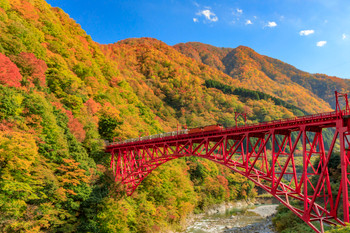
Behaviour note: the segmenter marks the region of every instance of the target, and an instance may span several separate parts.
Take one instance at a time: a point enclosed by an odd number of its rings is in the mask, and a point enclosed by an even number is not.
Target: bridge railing
[[[339,112],[335,112],[337,111],[316,114],[297,117],[290,118],[258,123],[248,124],[226,128],[221,131],[229,131],[237,129],[241,129],[245,128],[248,129],[256,127],[267,126],[272,126],[277,124],[290,123],[296,122],[295,123],[311,120],[315,120],[329,118],[339,117],[339,118],[345,115],[350,115],[350,110],[343,110]],[[184,130],[181,130],[169,132],[153,135],[146,136],[124,140],[123,141],[107,143],[107,146],[117,145],[129,143],[134,142],[150,140],[158,138],[163,138],[172,136],[176,136],[185,134],[189,134],[187,129],[182,129]],[[194,133],[197,134],[203,134],[200,132],[198,133]]]
[[[142,136],[143,137],[129,139],[117,142],[106,143],[108,144],[106,145],[115,145],[124,144],[132,142],[142,141],[154,139],[158,138],[162,138],[171,136],[175,136],[179,135],[186,134],[188,133],[188,129],[184,129],[182,130],[174,131],[162,133],[154,135]]]
[[[272,126],[278,124],[289,123],[293,123],[293,122],[297,123],[299,122],[311,120],[315,120],[327,118],[341,117],[341,115],[335,111],[331,112],[329,112],[316,114],[303,116],[290,118],[283,119],[270,121],[268,122],[255,123],[251,124],[247,124],[239,126],[230,127],[223,130],[232,130],[240,128],[251,128],[265,126]],[[343,114],[346,114],[345,109],[343,112]],[[347,114],[349,114],[350,114],[350,110],[349,112]]]

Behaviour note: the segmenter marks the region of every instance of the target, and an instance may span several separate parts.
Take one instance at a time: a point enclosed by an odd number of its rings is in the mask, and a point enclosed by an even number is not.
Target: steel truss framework
[[[106,150],[112,154],[111,165],[115,174],[115,180],[123,184],[128,195],[132,194],[138,186],[154,169],[170,160],[187,156],[195,156],[207,159],[223,165],[246,177],[275,197],[309,225],[313,229],[317,232],[324,232],[324,224],[343,225],[349,221],[349,200],[348,195],[350,184],[350,112],[348,108],[343,110],[298,118],[269,122],[224,130],[204,133],[188,134],[108,146]],[[339,151],[341,160],[341,181],[339,186],[334,185],[330,177],[328,166],[333,151]],[[332,143],[326,145],[323,139],[325,134],[332,134]]]

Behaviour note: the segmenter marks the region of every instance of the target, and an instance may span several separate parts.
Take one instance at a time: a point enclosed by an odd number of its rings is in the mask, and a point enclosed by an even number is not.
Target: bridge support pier
[[[345,132],[348,130],[344,127],[339,130],[340,146],[341,167],[341,184],[343,203],[343,214],[344,222],[349,222],[349,171],[348,173],[349,165],[349,157],[350,153],[349,146],[350,145],[348,137],[346,137],[350,135],[349,134]]]

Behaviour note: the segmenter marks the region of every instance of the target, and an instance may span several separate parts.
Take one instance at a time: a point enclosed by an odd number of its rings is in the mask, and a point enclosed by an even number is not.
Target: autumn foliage
[[[17,66],[7,57],[3,54],[0,53],[0,83],[11,87],[17,87],[17,88],[21,86],[22,75],[21,75]]]
[[[68,123],[67,125],[72,133],[77,139],[80,142],[84,141],[85,137],[86,137],[86,133],[84,129],[84,127],[79,121],[79,120],[74,117],[71,111],[67,110],[66,109],[66,113],[68,118]]]
[[[243,88],[260,91],[273,96],[277,97],[310,113],[330,110],[330,106],[334,107],[334,90],[347,91],[350,87],[350,82],[346,80],[319,74],[312,74],[299,70],[292,66],[276,59],[261,55],[257,53],[252,49],[244,46],[240,46],[234,49],[230,48],[220,48],[205,44],[193,42],[181,43],[174,46],[180,52],[212,67],[218,68],[235,79],[239,81],[239,86]]]
[[[44,61],[36,58],[36,56],[32,53],[27,53],[23,52],[16,56],[12,56],[14,61],[20,69],[22,74],[24,78],[25,77],[28,84],[32,86],[35,84],[42,87],[47,85],[46,84],[46,78],[45,73],[48,67]]]
[[[200,44],[184,44],[172,47],[158,40],[150,38],[129,39],[108,45],[99,45],[72,19],[59,8],[52,8],[43,0],[0,0],[0,213],[0,229],[6,232],[156,232],[167,230],[182,231],[179,227],[190,213],[203,211],[211,205],[222,202],[253,198],[256,194],[253,183],[225,168],[207,160],[189,157],[175,160],[158,167],[141,184],[132,197],[124,197],[122,188],[115,183],[112,171],[109,167],[110,155],[104,152],[105,140],[121,140],[175,130],[179,127],[194,127],[220,123],[227,127],[235,125],[234,112],[247,112],[248,123],[292,117],[304,112],[328,111],[330,94],[329,88],[323,95],[321,90],[329,84],[347,90],[348,82],[334,77],[307,74],[276,60],[258,54],[248,48],[226,49]]]

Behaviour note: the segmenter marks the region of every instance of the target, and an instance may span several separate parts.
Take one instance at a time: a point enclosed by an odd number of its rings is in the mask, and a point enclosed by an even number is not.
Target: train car
[[[188,130],[188,134],[203,132],[216,131],[224,129],[222,128],[224,127],[220,124],[215,124],[217,125],[211,125],[202,127],[194,128]]]
[[[197,128],[193,128],[188,130],[188,134],[190,134],[202,132],[203,127],[199,127]]]
[[[216,124],[218,125],[212,125],[203,127],[203,131],[202,129],[203,132],[212,131],[216,131],[224,129],[222,128],[224,127],[220,124]]]

